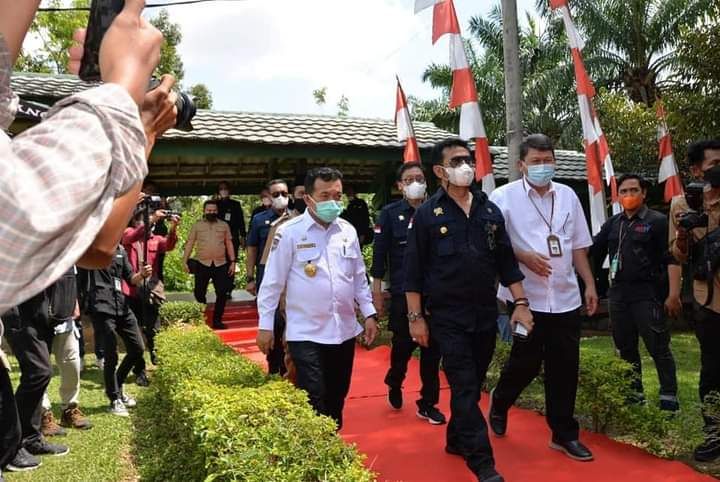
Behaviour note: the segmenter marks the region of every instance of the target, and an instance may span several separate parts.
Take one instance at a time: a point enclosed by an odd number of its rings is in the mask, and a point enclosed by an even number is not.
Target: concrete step
[[[215,332],[224,343],[248,342],[255,343],[257,332],[257,327],[243,327],[241,328],[230,328],[222,330],[215,330]]]

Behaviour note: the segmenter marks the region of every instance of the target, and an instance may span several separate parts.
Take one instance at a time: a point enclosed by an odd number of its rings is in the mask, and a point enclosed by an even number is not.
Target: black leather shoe
[[[711,462],[719,458],[720,458],[720,440],[714,439],[707,439],[706,441],[697,447],[694,451],[694,459],[699,462]]]
[[[494,389],[490,391],[489,399],[489,424],[492,431],[497,437],[504,437],[506,433],[507,429],[507,412],[501,414],[500,411],[495,409],[493,401],[494,397]]]
[[[403,400],[402,391],[400,387],[389,387],[388,395],[387,399],[389,404],[392,409],[396,410],[400,410],[403,404]]]
[[[549,447],[562,452],[572,459],[579,461],[589,461],[593,460],[593,456],[589,449],[586,447],[578,440],[563,442],[553,438]]]
[[[213,323],[212,328],[216,330],[222,330],[227,329],[227,327],[224,323],[220,322],[221,323]]]
[[[455,446],[449,444],[445,446],[445,450],[447,454],[454,455],[464,457],[464,454],[461,449]]]
[[[504,478],[496,471],[494,467],[489,467],[478,470],[475,474],[480,482],[504,482]]]

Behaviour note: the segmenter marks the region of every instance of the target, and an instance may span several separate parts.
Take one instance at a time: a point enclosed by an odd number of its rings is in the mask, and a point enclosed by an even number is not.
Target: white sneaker
[[[121,399],[126,408],[134,408],[138,405],[135,399],[123,393],[122,395],[121,393]]]
[[[104,368],[104,358],[97,358],[95,363],[97,367],[99,370],[103,370]]]
[[[128,417],[129,413],[125,405],[121,399],[117,399],[112,401],[110,405],[109,412],[112,414],[117,416]]]

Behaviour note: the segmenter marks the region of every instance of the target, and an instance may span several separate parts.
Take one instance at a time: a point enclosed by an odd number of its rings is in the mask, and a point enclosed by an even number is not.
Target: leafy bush
[[[335,481],[372,481],[374,475],[363,467],[362,458],[353,447],[347,445],[336,435],[334,422],[326,417],[317,416],[307,402],[306,394],[286,382],[266,377],[257,365],[236,354],[205,327],[174,326],[158,335],[157,346],[161,361],[150,390],[137,407],[136,453],[142,478],[152,481],[198,480],[286,481],[290,482]]]
[[[611,421],[621,419],[629,414],[627,402],[632,393],[631,382],[633,375],[632,365],[625,361],[611,354],[603,355],[587,352],[581,355],[576,406],[578,412],[590,417],[593,431],[604,433]]]
[[[175,301],[177,302],[165,302],[160,308],[159,317],[162,325],[165,326],[175,323],[197,325],[203,324],[205,320],[205,306],[199,303],[191,302]]]
[[[510,356],[511,344],[502,340],[498,337],[494,354],[486,375],[485,388],[488,391],[496,386],[499,380],[501,372]]]

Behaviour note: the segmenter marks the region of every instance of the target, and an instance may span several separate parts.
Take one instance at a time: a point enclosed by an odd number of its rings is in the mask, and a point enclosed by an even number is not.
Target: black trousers
[[[223,316],[227,299],[228,285],[229,278],[228,273],[229,267],[227,263],[219,266],[212,265],[208,267],[198,263],[197,273],[195,273],[194,296],[198,303],[207,304],[206,298],[208,285],[211,279],[215,288],[216,298],[213,320],[213,325],[219,325],[222,321]]]
[[[121,397],[122,391],[122,386],[131,370],[143,356],[144,344],[137,321],[132,311],[128,310],[125,315],[111,315],[100,313],[93,313],[93,325],[102,332],[105,353],[104,362],[104,379],[106,395],[111,402]],[[118,356],[117,335],[122,339],[126,349],[126,354],[118,367]]]
[[[8,370],[1,361],[0,363],[0,468],[12,461],[21,445],[22,433],[21,424]]]
[[[453,329],[450,323],[438,323],[438,314],[434,313],[430,321],[431,343],[437,346],[438,351],[443,360],[443,369],[450,385],[451,397],[450,404],[451,414],[446,433],[446,444],[459,450],[463,455],[469,468],[474,472],[489,466],[494,466],[494,457],[488,434],[487,424],[478,404],[481,397],[481,392],[495,348],[496,340],[495,316],[492,320],[491,329],[485,330],[467,331],[459,327]]]
[[[234,258],[239,264],[238,255],[240,247],[240,239],[233,236],[232,241],[234,252]],[[228,281],[227,288],[228,298],[230,298],[235,285],[235,275],[228,275]],[[228,262],[230,261],[228,258]]]
[[[641,336],[648,351],[655,363],[660,385],[660,396],[670,400],[676,400],[677,388],[676,366],[670,347],[670,331],[662,304],[656,300],[624,301],[611,295],[609,306],[612,329],[613,339],[622,359],[632,364],[636,375],[633,380],[633,388],[638,395],[643,393],[641,358],[638,345]]]
[[[507,411],[514,403],[522,392],[539,373],[541,367],[544,363],[544,376],[546,419],[554,437],[563,442],[577,440],[579,436],[579,426],[574,416],[574,411],[578,381],[579,361],[579,348],[581,321],[577,310],[565,313],[552,314],[533,311],[534,328],[528,339],[523,341],[513,340],[510,356],[501,373],[500,379],[494,391],[493,407],[503,412]]]
[[[393,333],[391,352],[391,364],[385,378],[385,384],[392,388],[400,388],[406,376],[408,363],[414,351],[419,345],[412,340],[409,330],[407,315],[407,303],[404,296],[392,296],[389,315],[389,323],[390,329]],[[438,403],[440,386],[439,375],[440,356],[436,344],[431,344],[428,348],[420,347],[420,375],[422,383],[421,396],[417,403],[420,408],[432,407]]]
[[[707,395],[711,392],[720,392],[720,314],[714,312],[695,303],[694,309],[695,317],[695,332],[700,346],[701,356],[701,362],[699,386],[699,396],[701,401],[704,401]],[[718,423],[705,415],[704,419],[706,428],[715,427]]]
[[[340,344],[322,344],[308,341],[288,342],[288,348],[296,368],[296,383],[299,388],[305,390],[308,394],[310,404],[317,413],[331,417],[337,422],[338,430],[342,429],[343,419],[342,415],[345,399],[349,391],[355,350],[356,339],[352,338]]]
[[[41,429],[42,401],[43,395],[50,381],[52,374],[48,348],[48,343],[52,336],[52,332],[49,325],[47,300],[44,293],[37,295],[3,315],[7,340],[19,364],[21,372],[20,383],[15,393],[15,397],[22,433],[22,446],[42,439]]]
[[[128,297],[127,299],[136,318],[147,343],[147,348],[154,361],[155,353],[155,346],[154,342],[156,334],[160,331],[159,306],[147,303],[138,297]],[[145,359],[141,358],[140,362],[133,369],[134,373],[138,374],[145,370]]]
[[[274,320],[273,335],[274,333],[274,343],[273,347],[269,352],[266,357],[268,365],[268,374],[276,374],[283,375],[288,372],[285,363],[285,350],[283,345],[283,341],[286,325],[286,321],[284,315],[280,310],[276,310]],[[258,265],[257,270],[257,276],[256,285],[258,294],[262,283],[264,272],[264,265]]]

